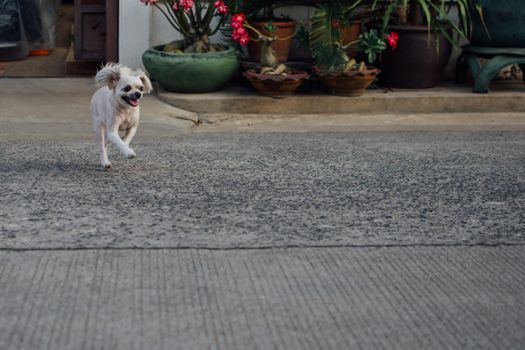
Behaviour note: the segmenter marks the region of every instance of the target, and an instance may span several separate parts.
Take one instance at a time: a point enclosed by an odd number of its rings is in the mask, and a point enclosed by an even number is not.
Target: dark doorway
[[[3,0],[12,2],[11,9],[20,11],[19,18],[27,20],[29,24],[21,32],[26,42],[25,47],[15,55],[8,51],[4,51],[5,55],[2,55],[2,34],[0,25],[0,77],[61,77],[69,75],[92,75],[103,61],[118,61],[118,0],[49,0],[49,4],[44,10],[38,6],[27,6],[32,1],[43,4],[37,0]],[[7,40],[15,41],[12,34]],[[5,33],[14,33],[11,28]],[[32,10],[28,12],[22,4]],[[39,29],[45,34],[39,36]],[[26,43],[33,39],[29,45]]]

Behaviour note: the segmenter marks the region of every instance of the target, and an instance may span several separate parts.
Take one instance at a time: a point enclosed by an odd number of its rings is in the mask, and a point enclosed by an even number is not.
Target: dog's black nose
[[[135,92],[134,95],[135,99],[140,99],[142,95],[140,92]]]

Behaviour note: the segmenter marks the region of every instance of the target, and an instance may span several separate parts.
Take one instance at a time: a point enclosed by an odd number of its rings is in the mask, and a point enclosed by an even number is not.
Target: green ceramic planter
[[[525,0],[475,0],[473,3],[481,5],[483,16],[483,20],[472,4],[470,10],[472,15],[473,25],[473,30],[471,40],[471,44],[477,46],[494,47],[525,48]]]
[[[145,52],[142,57],[143,62],[151,77],[155,80],[165,89],[169,91],[187,93],[200,93],[216,91],[224,86],[233,76],[238,70],[240,63],[240,54],[236,49],[229,47],[224,51],[212,53],[199,53],[195,54],[175,53],[166,52],[162,51],[164,45],[160,45],[149,49]]]

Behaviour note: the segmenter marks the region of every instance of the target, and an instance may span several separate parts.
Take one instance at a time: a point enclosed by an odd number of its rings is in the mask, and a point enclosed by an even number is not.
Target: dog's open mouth
[[[132,97],[126,96],[122,96],[122,99],[128,103],[130,105],[134,107],[137,107],[139,104],[139,99],[134,98]]]

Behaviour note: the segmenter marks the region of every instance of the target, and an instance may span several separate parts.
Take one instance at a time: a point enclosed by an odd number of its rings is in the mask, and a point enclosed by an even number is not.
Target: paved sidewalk
[[[90,112],[90,101],[93,94],[96,90],[94,79],[90,78],[5,78],[0,80],[0,140],[26,139],[49,140],[93,140],[92,124]],[[159,101],[155,96],[149,95],[141,102],[141,124],[139,136],[176,136],[189,132],[195,123],[189,119],[196,118],[193,114],[165,104]]]
[[[401,349],[463,349],[520,349],[525,341],[525,246],[508,247],[438,247],[330,248],[223,251],[192,250],[112,250],[0,252],[0,349],[8,350],[106,349],[110,350],[211,349],[241,350],[250,349]]]

